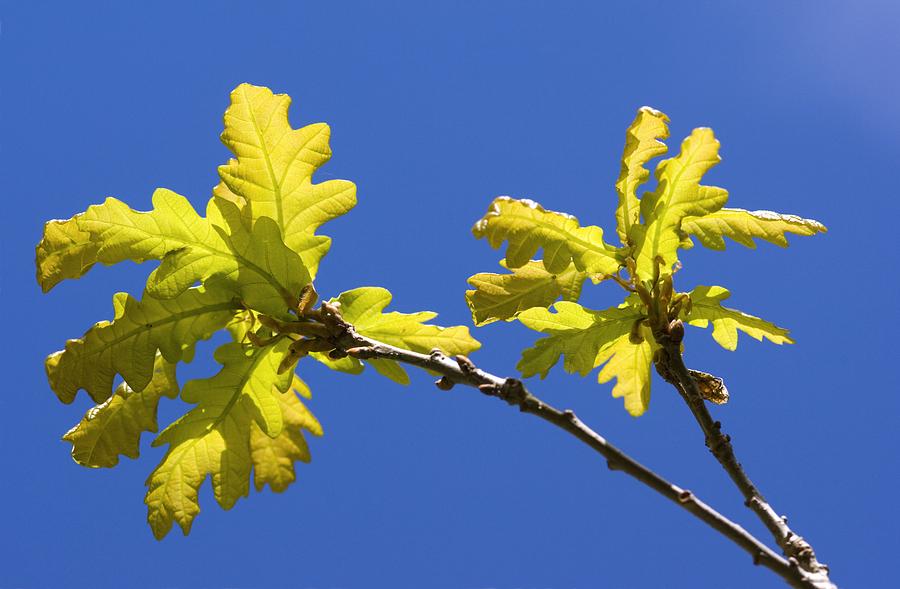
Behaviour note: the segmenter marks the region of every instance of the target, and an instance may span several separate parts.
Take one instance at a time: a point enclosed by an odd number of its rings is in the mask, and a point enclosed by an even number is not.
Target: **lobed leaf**
[[[556,274],[548,272],[540,261],[531,261],[507,274],[481,273],[471,276],[467,283],[475,288],[466,292],[466,299],[473,316],[474,325],[483,326],[498,320],[512,320],[522,311],[534,307],[547,307],[561,297],[567,301],[577,301],[584,281],[588,274],[578,271],[572,263],[561,272]],[[507,267],[502,261],[501,266]]]
[[[543,379],[558,361],[561,355],[564,359],[564,369],[569,373],[578,372],[583,377],[602,363],[603,351],[624,335],[628,335],[637,321],[644,317],[641,307],[632,297],[619,307],[599,311],[587,309],[576,303],[562,301],[554,304],[555,313],[548,309],[535,307],[522,312],[518,318],[526,327],[550,335],[537,341],[534,346],[524,351],[517,367],[526,378],[539,373]]]
[[[197,287],[189,289],[172,299],[156,299],[146,296],[140,301],[125,293],[117,293],[113,298],[114,320],[98,322],[80,339],[68,340],[65,349],[49,356],[45,364],[51,388],[63,403],[71,403],[80,389],[86,390],[95,402],[102,403],[112,395],[114,375],[120,374],[131,389],[141,392],[152,380],[157,349],[167,362],[189,361],[192,357],[194,344],[209,337],[227,324],[240,305],[228,291],[218,288]]]
[[[612,391],[613,398],[623,398],[625,408],[632,416],[637,417],[643,414],[649,407],[651,383],[651,367],[655,350],[659,347],[648,328],[642,325],[641,332],[643,342],[634,344],[628,335],[623,335],[601,351],[596,361],[601,364],[605,362],[598,375],[598,383],[605,383],[615,378],[617,382]]]
[[[795,342],[788,336],[789,331],[762,319],[721,305],[721,301],[730,297],[730,293],[727,289],[717,286],[699,286],[689,293],[691,301],[690,311],[683,313],[685,320],[691,325],[704,328],[712,322],[713,327],[712,338],[727,350],[733,351],[737,348],[739,330],[760,341],[764,338],[778,345]]]
[[[796,216],[762,210],[756,211],[748,211],[741,209],[722,208],[721,210],[699,217],[689,217],[682,222],[681,231],[686,234],[695,235],[705,247],[716,250],[725,250],[724,237],[728,237],[740,244],[750,248],[756,248],[754,238],[759,238],[782,247],[787,247],[788,243],[785,233],[791,233],[804,236],[827,232],[826,227],[817,221]]]
[[[543,249],[543,263],[547,271],[554,274],[562,273],[572,262],[579,271],[591,274],[611,274],[617,271],[622,261],[618,250],[602,241],[603,233],[601,227],[591,226],[581,227],[575,217],[566,214],[546,210],[537,203],[528,199],[518,200],[502,196],[494,200],[484,217],[475,224],[472,231],[476,238],[487,238],[492,248],[498,249],[504,241],[508,243],[505,260],[508,268],[518,268],[527,264],[539,249]]]
[[[710,214],[722,208],[727,200],[728,194],[723,188],[699,185],[703,175],[721,160],[718,154],[719,144],[710,128],[697,128],[683,142],[679,155],[661,162],[656,169],[657,188],[641,199],[642,224],[633,226],[631,240],[636,246],[635,259],[638,276],[642,280],[652,280],[656,271],[658,260],[662,261],[663,270],[666,274],[677,260],[677,252],[682,240],[680,231],[682,219]]]
[[[140,437],[143,431],[157,432],[157,406],[162,397],[176,398],[179,389],[175,376],[175,364],[168,362],[158,355],[151,380],[143,390],[136,391],[124,383],[120,384],[112,396],[104,402],[89,409],[80,422],[66,433],[62,439],[72,444],[72,458],[79,464],[92,468],[117,466],[120,454],[133,459],[138,458]]]
[[[623,152],[621,172],[615,186],[618,196],[618,205],[616,210],[617,232],[623,246],[628,244],[632,226],[637,225],[640,220],[640,203],[636,193],[637,188],[648,180],[650,173],[644,166],[649,160],[667,152],[667,145],[659,140],[669,137],[668,117],[660,111],[644,106],[639,109],[636,117],[627,130],[625,147]]]
[[[78,278],[88,271],[97,260],[98,243],[91,239],[91,234],[78,228],[77,219],[53,220],[46,223],[43,238],[36,248],[37,279],[42,289],[46,293],[62,280]]]
[[[466,355],[480,348],[481,344],[470,335],[466,326],[442,327],[424,323],[438,316],[432,312],[421,312],[409,314],[395,312],[383,313],[385,309],[393,298],[388,290],[378,287],[362,287],[341,293],[336,300],[340,305],[342,317],[355,328],[358,333],[384,343],[423,353],[439,348],[447,355]],[[374,362],[368,361],[381,374],[402,384],[408,384],[409,380],[404,368],[394,361],[381,359]],[[359,360],[351,359],[358,366]]]
[[[195,283],[217,279],[225,282],[252,307],[267,314],[283,316],[301,288],[310,282],[310,276],[301,259],[282,242],[279,229],[272,219],[262,218],[249,227],[242,222],[240,210],[233,202],[212,200],[207,211],[208,218],[200,217],[184,196],[159,188],[153,195],[154,210],[139,213],[115,198],[108,198],[104,204],[91,206],[84,214],[75,216],[79,228],[91,234],[91,238],[101,245],[97,254],[98,262],[113,264],[126,260],[141,262],[152,259],[162,259],[162,264],[148,277],[147,294],[161,298],[173,298]]]
[[[215,359],[224,366],[215,376],[205,379],[192,380],[186,384],[182,393],[182,398],[189,403],[202,403],[205,398],[231,394],[245,402],[252,415],[260,427],[267,435],[274,437],[281,433],[283,426],[283,418],[278,399],[278,394],[287,390],[291,383],[291,372],[279,374],[278,368],[291,342],[285,337],[269,345],[259,348],[234,342],[226,344],[216,350]]]
[[[317,184],[312,183],[312,175],[330,159],[332,153],[329,145],[330,129],[325,123],[312,124],[295,130],[289,125],[288,112],[291,101],[289,96],[245,83],[238,86],[231,94],[231,104],[225,112],[222,141],[237,157],[218,169],[222,182],[213,192],[218,198],[246,203],[245,213],[252,223],[264,216],[275,220],[288,247],[299,254],[311,275],[315,275],[320,261],[330,246],[329,237],[313,235],[321,225],[348,212],[356,203],[356,189],[353,183],[343,180],[331,180]]]
[[[299,399],[297,394],[309,400],[311,394],[306,383],[294,374],[291,388],[293,392],[277,395],[284,418],[284,429],[279,435],[273,438],[265,434],[255,422],[251,425],[249,445],[254,474],[254,486],[259,492],[267,483],[274,492],[283,492],[296,478],[294,463],[298,461],[309,462],[311,457],[303,432],[305,431],[316,436],[321,436],[323,432],[320,424]]]
[[[159,434],[153,445],[169,444],[169,449],[161,462],[147,480],[148,491],[144,501],[148,507],[148,523],[158,539],[164,537],[176,522],[187,535],[199,510],[198,489],[211,474],[215,499],[223,509],[230,509],[239,498],[248,495],[251,468],[253,464],[250,439],[254,423],[266,436],[277,437],[283,433],[285,420],[280,395],[291,386],[291,373],[277,374],[277,368],[290,342],[286,338],[263,348],[245,346],[236,342],[226,344],[217,349],[215,357],[224,367],[214,377],[187,382],[182,392],[182,399],[198,405]]]

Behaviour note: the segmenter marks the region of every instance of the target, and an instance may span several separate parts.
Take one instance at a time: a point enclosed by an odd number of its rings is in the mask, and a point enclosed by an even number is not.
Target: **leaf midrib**
[[[566,242],[574,242],[584,247],[584,249],[600,254],[617,261],[615,254],[602,245],[598,247],[596,244],[583,240],[573,233],[539,219],[534,218],[515,213],[507,213],[500,216],[517,220],[532,222],[564,237]],[[579,228],[586,229],[591,226],[584,227],[579,225]]]

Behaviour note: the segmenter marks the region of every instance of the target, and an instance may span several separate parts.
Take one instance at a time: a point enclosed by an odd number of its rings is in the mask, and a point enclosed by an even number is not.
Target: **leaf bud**
[[[684,325],[682,321],[677,318],[669,323],[667,328],[667,332],[671,340],[676,343],[680,343],[684,337]]]
[[[442,377],[434,382],[437,388],[444,391],[448,391],[452,389],[455,384],[453,380],[446,376],[442,376]]]

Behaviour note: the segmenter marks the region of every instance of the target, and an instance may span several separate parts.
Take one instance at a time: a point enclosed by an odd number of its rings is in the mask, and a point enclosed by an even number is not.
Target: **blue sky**
[[[334,157],[316,179],[346,178],[358,183],[360,206],[324,229],[335,241],[316,286],[328,296],[363,284],[391,289],[396,311],[436,310],[443,324],[470,324],[463,296],[469,274],[494,270],[499,255],[468,232],[496,194],[527,197],[613,231],[614,184],[626,128],[638,106],[652,105],[672,117],[673,146],[695,126],[712,126],[722,143],[723,162],[707,179],[730,190],[732,206],[782,211],[817,218],[829,227],[828,235],[795,239],[786,251],[764,243],[754,252],[731,243],[725,253],[695,250],[684,255],[680,289],[716,282],[733,290],[732,305],[790,327],[798,345],[780,347],[743,338],[735,354],[719,349],[704,331],[691,330],[687,340],[687,365],[725,376],[733,401],[712,411],[734,439],[738,456],[771,502],[811,541],[842,587],[876,586],[898,548],[896,335],[898,286],[896,166],[900,153],[898,4],[891,2],[663,2],[621,3],[571,2],[159,2],[139,8],[129,3],[19,1],[0,4],[0,140],[4,202],[0,290],[5,326],[1,504],[0,587],[221,587],[531,589],[781,586],[780,581],[719,536],[547,425],[466,389],[440,395],[422,374],[405,389],[369,373],[356,378],[301,364],[327,435],[312,442],[313,459],[286,494],[253,493],[228,513],[217,508],[207,485],[193,533],[156,542],[144,522],[143,481],[162,453],[144,443],[142,459],[102,472],[77,467],[60,437],[90,405],[83,395],[71,407],[59,404],[45,382],[42,358],[111,313],[110,296],[119,289],[139,293],[150,266],[102,267],[43,296],[34,279],[34,251],[44,220],[71,216],[110,194],[146,210],[154,187],[170,187],[202,206],[228,153],[218,140],[229,90],[244,80],[293,95],[293,124],[326,121],[332,125]],[[672,390],[656,379],[650,411],[637,421],[626,414],[607,386],[558,371],[532,388],[555,405],[572,408],[613,442],[765,537],[706,449],[689,413]],[[485,346],[474,358],[488,370],[511,375],[520,352],[534,337],[518,324],[497,324],[474,330]],[[181,379],[214,373],[209,341]],[[613,304],[618,293],[607,286],[591,289],[584,300],[597,308]],[[173,419],[184,408],[169,402],[161,418]]]

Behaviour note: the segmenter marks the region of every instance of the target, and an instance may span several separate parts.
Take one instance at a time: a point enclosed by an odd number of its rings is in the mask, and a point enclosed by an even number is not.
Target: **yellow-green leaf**
[[[125,383],[120,384],[112,396],[106,401],[89,409],[81,421],[64,435],[62,439],[72,444],[72,458],[79,464],[92,468],[117,466],[120,454],[133,459],[139,457],[139,445],[141,432],[157,432],[157,406],[162,397],[174,398],[178,393],[178,385],[175,376],[175,365],[165,361],[161,356],[157,356],[154,373],[148,385],[142,391],[135,391]]]
[[[533,307],[547,307],[562,296],[564,300],[575,301],[579,298],[582,286],[588,274],[578,271],[572,263],[559,274],[549,273],[540,261],[530,261],[508,274],[480,273],[470,277],[467,282],[475,289],[466,291],[466,299],[476,325],[485,325],[498,320],[513,320],[520,312]]]
[[[550,335],[537,341],[533,347],[525,350],[517,367],[526,378],[539,373],[543,379],[560,358],[564,357],[564,368],[568,373],[576,372],[584,376],[600,364],[603,350],[624,335],[628,335],[637,321],[645,316],[634,299],[629,299],[622,306],[599,311],[587,309],[576,303],[562,301],[552,305],[556,312],[543,308],[531,308],[519,314],[518,319],[528,328]]]
[[[628,334],[621,336],[599,354],[597,362],[604,364],[598,375],[598,383],[605,383],[615,378],[617,381],[612,392],[613,398],[624,398],[625,409],[633,416],[637,417],[643,414],[649,406],[651,385],[651,367],[654,350],[658,347],[649,329],[642,325],[640,332],[644,340],[637,344],[633,343]]]
[[[78,278],[90,269],[97,260],[98,243],[92,240],[90,233],[78,229],[76,218],[67,220],[52,220],[46,223],[43,238],[36,248],[37,279],[43,291],[47,292],[62,280]]]
[[[47,357],[46,368],[51,387],[62,402],[71,403],[80,388],[86,390],[96,402],[101,403],[111,396],[115,374],[121,374],[131,389],[142,391],[151,380],[157,349],[168,362],[189,361],[193,353],[193,346],[197,341],[206,339],[226,325],[239,307],[229,292],[219,288],[198,287],[189,289],[173,299],[156,299],[145,296],[142,302],[125,293],[118,293],[113,297],[114,320],[98,322],[80,339],[68,340],[65,349]]]
[[[738,329],[761,342],[764,338],[776,344],[794,343],[787,330],[762,319],[721,305],[721,301],[730,297],[729,290],[719,286],[699,286],[690,293],[691,304],[689,313],[685,312],[684,317],[690,325],[705,328],[711,321],[713,326],[712,338],[724,348],[733,351],[738,346]]]
[[[109,265],[129,259],[139,262],[151,259],[162,259],[162,264],[148,278],[147,293],[160,298],[173,298],[197,282],[207,282],[214,278],[227,282],[249,305],[264,313],[283,316],[303,286],[309,283],[310,277],[300,258],[283,243],[277,225],[270,218],[261,218],[249,228],[242,222],[240,210],[234,203],[222,200],[212,200],[207,215],[225,226],[212,223],[206,218],[200,217],[184,197],[164,189],[158,189],[153,196],[154,209],[148,212],[136,212],[115,198],[108,198],[104,204],[90,206],[86,212],[75,217],[80,230],[89,232],[94,240],[101,245],[97,255],[98,261]]]
[[[223,364],[222,370],[214,377],[187,382],[182,391],[182,399],[198,405],[160,433],[153,445],[169,444],[168,452],[147,480],[148,491],[144,501],[148,507],[148,523],[158,539],[166,535],[176,522],[186,535],[199,511],[198,491],[207,477],[211,475],[214,495],[222,509],[230,509],[239,498],[248,495],[251,468],[253,464],[250,442],[252,427],[255,423],[265,435],[275,437],[283,433],[284,417],[280,395],[290,387],[292,374],[277,374],[278,366],[287,349],[288,340],[281,340],[262,349],[233,342],[223,345],[215,353],[216,360]]]
[[[663,113],[646,106],[640,108],[636,117],[627,130],[625,147],[623,152],[621,172],[615,186],[618,196],[618,206],[616,210],[617,232],[623,245],[628,243],[628,238],[632,226],[639,223],[640,213],[640,204],[636,192],[638,187],[647,181],[650,173],[644,166],[648,161],[667,152],[667,146],[659,139],[665,139],[669,136],[668,117]]]
[[[657,259],[662,259],[662,273],[669,273],[671,267],[677,260],[677,250],[681,243],[681,221],[687,217],[706,215],[723,208],[729,194],[722,188],[700,185],[700,180],[705,173],[721,160],[718,154],[719,144],[710,128],[699,128],[683,141],[679,156],[661,161],[656,170],[657,188],[641,199],[642,224],[633,226],[631,240],[636,246],[635,256],[638,276],[643,280],[652,280],[657,266]]]
[[[499,248],[504,241],[508,242],[505,260],[508,268],[518,268],[527,264],[535,255],[539,249],[543,249],[543,264],[549,273],[562,273],[573,261],[578,270],[591,274],[610,274],[616,272],[621,262],[618,250],[604,242],[602,228],[594,226],[581,227],[576,218],[566,214],[546,210],[534,201],[513,199],[509,197],[498,197],[493,202],[484,217],[475,224],[472,231],[476,238],[487,238],[492,248]]]
[[[448,355],[466,355],[480,348],[481,344],[470,335],[466,326],[441,327],[424,323],[438,316],[432,312],[421,312],[409,314],[396,312],[382,313],[390,303],[393,295],[385,289],[377,287],[362,287],[340,294],[336,301],[340,304],[341,314],[346,321],[353,325],[358,333],[384,343],[426,354],[436,347]],[[409,381],[404,368],[392,360],[379,360],[375,365],[377,372],[405,385]]]
[[[267,435],[274,437],[281,433],[283,425],[283,417],[278,398],[279,394],[287,390],[291,382],[291,372],[279,374],[278,368],[290,344],[290,339],[283,338],[261,349],[235,342],[225,344],[216,350],[215,359],[224,366],[215,376],[205,379],[192,380],[186,384],[182,392],[182,398],[189,403],[202,403],[205,398],[229,394],[235,395],[248,404],[248,408],[260,427]]]
[[[235,400],[229,392],[220,389],[217,394],[204,399],[202,406],[192,410],[161,433],[153,445],[167,443],[171,446],[162,461],[146,480],[148,490],[145,499],[148,510],[148,522],[156,538],[161,540],[177,522],[186,536],[189,532],[194,519],[200,511],[198,495],[200,486],[211,474],[214,496],[223,509],[230,509],[239,498],[248,495],[251,465],[249,434],[252,420],[245,403]]]
[[[285,244],[301,256],[311,275],[315,275],[320,260],[328,250],[330,239],[324,236],[314,236],[315,230],[326,222],[348,212],[356,205],[355,184],[344,180],[330,180],[317,184],[312,183],[313,174],[330,159],[332,153],[329,145],[330,129],[325,123],[312,124],[295,130],[289,125],[288,112],[292,100],[285,94],[273,94],[268,88],[241,83],[231,94],[231,104],[225,114],[225,128],[221,140],[237,157],[218,169],[223,182],[215,191],[216,196],[232,200],[235,195],[247,204],[245,212],[253,222],[263,216],[274,219],[281,230]]]
[[[782,214],[764,210],[750,211],[740,209],[724,208],[720,210],[700,217],[689,217],[682,222],[681,229],[684,233],[696,236],[705,247],[716,250],[725,250],[725,236],[749,248],[756,248],[754,238],[759,238],[782,247],[788,247],[788,242],[785,234],[790,233],[805,236],[827,231],[826,227],[817,221],[803,218],[794,215]]]
[[[292,390],[278,396],[284,418],[284,429],[275,439],[265,434],[255,423],[251,425],[250,438],[250,451],[254,472],[254,484],[257,490],[261,490],[268,483],[274,492],[283,492],[296,478],[294,461],[310,462],[311,457],[303,432],[308,432],[316,436],[322,436],[322,427],[310,411],[306,408],[297,395],[310,399],[311,394],[305,382],[295,375],[291,386]]]

